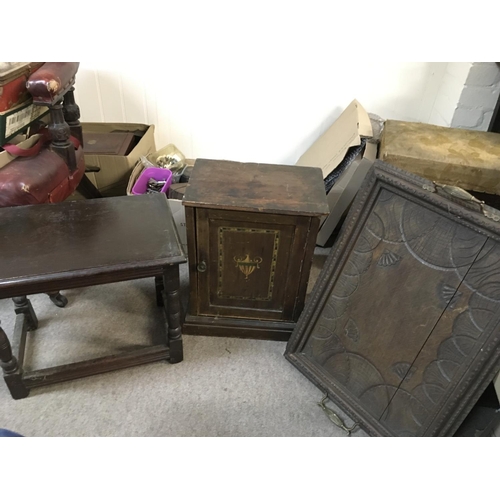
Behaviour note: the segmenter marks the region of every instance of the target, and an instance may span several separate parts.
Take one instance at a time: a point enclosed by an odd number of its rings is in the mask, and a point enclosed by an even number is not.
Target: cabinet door
[[[287,321],[293,319],[304,266],[304,256],[310,222],[309,217],[284,216],[206,209],[196,209],[196,218],[198,306],[198,314],[240,318],[250,318]]]

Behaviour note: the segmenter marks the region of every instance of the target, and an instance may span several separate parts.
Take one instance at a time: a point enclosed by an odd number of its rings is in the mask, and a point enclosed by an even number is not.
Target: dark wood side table
[[[0,362],[6,383],[14,399],[26,398],[32,388],[165,359],[173,363],[182,362],[183,356],[179,286],[179,264],[185,260],[166,197],[159,194],[130,197],[121,197],[74,201],[51,205],[28,206],[5,208],[0,211],[0,298],[13,298],[17,316],[13,335],[14,353],[17,348],[19,353],[14,356],[11,344],[4,331],[0,328]],[[27,295],[44,292],[49,294],[59,290],[117,282],[149,277],[155,277],[158,305],[164,306],[167,330],[164,344],[140,348],[132,352],[28,372],[22,370],[28,330],[37,329],[37,318]]]
[[[288,340],[303,307],[320,218],[329,212],[322,174],[320,168],[266,164],[243,163],[217,160],[197,159],[190,177],[183,202],[185,206],[190,282],[190,301],[183,332],[187,334],[282,340]]]

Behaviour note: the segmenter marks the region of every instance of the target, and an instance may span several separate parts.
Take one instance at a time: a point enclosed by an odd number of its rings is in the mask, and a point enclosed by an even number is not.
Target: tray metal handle
[[[430,184],[426,184],[422,186],[425,190],[443,195],[453,201],[461,202],[470,208],[481,213],[486,217],[497,222],[500,221],[500,211],[486,205],[484,201],[478,199],[465,190],[459,187],[438,183],[432,180]]]
[[[359,425],[355,422],[353,426],[347,427],[342,419],[330,408],[325,405],[325,402],[328,398],[328,394],[325,394],[324,398],[318,404],[323,410],[332,423],[346,432],[347,432],[347,436],[350,436],[352,431]]]

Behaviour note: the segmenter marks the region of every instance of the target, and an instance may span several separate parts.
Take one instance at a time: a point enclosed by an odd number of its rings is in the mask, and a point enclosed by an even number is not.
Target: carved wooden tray
[[[326,393],[371,435],[392,436],[452,436],[500,367],[500,212],[484,205],[463,190],[438,185],[377,160],[367,176],[287,346],[285,357]]]

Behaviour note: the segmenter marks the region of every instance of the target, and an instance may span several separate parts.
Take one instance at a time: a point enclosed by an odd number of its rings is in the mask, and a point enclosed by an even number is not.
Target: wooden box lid
[[[202,206],[208,208],[281,214],[294,214],[318,216],[325,215],[329,213],[321,168],[253,163],[244,163],[222,160],[196,159],[183,202],[187,206]]]
[[[420,123],[389,120],[385,123],[380,145],[379,158],[388,163],[431,180],[460,187],[464,189],[500,195],[500,134],[462,129],[444,127]]]

